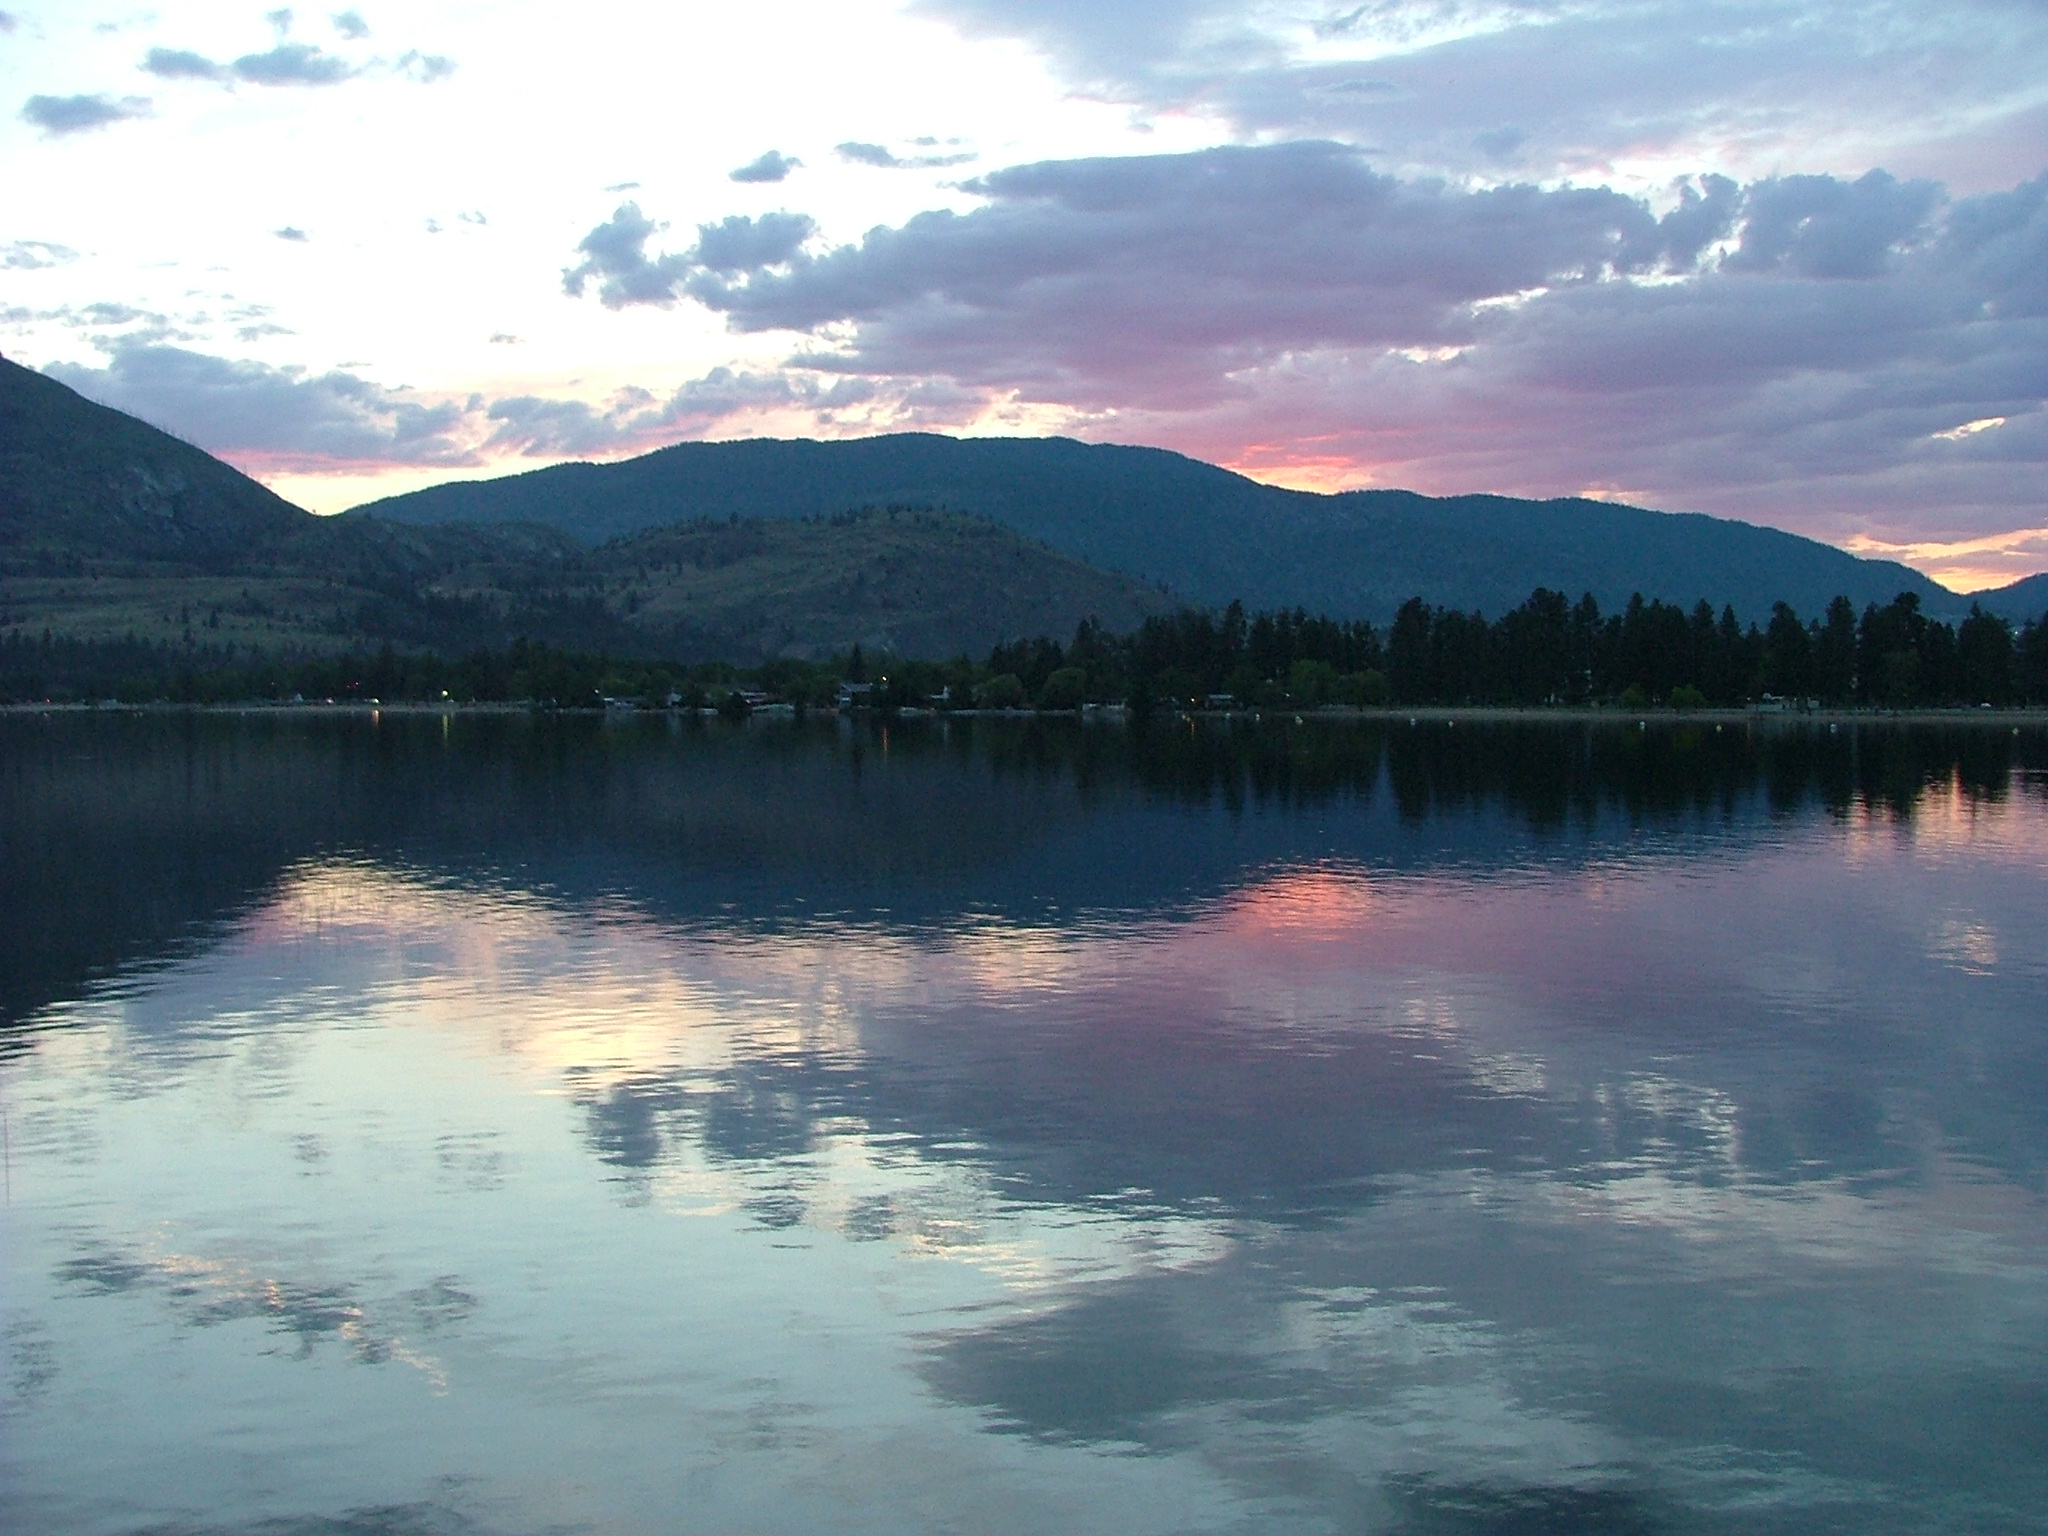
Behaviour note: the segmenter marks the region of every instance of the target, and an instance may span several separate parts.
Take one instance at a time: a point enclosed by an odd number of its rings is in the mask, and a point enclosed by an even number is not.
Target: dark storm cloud
[[[666,226],[650,221],[632,201],[616,209],[611,219],[593,229],[577,247],[584,260],[563,273],[564,293],[580,297],[589,281],[597,280],[599,302],[612,309],[640,303],[665,307],[675,302],[692,272],[717,283],[722,276],[772,267],[789,261],[816,228],[807,216],[778,211],[753,218],[735,216],[698,228],[698,241],[688,252],[649,256],[646,243]]]
[[[152,104],[148,98],[134,97],[112,98],[104,94],[53,96],[37,94],[28,98],[19,114],[22,119],[42,129],[46,137],[60,137],[101,128],[117,122],[149,116]]]
[[[772,148],[753,161],[729,173],[729,179],[741,183],[777,183],[782,181],[795,169],[801,166],[801,160],[783,155]]]
[[[471,461],[456,433],[467,415],[460,404],[419,402],[409,391],[389,389],[340,371],[320,374],[222,358],[171,346],[123,340],[112,343],[104,369],[54,363],[46,371],[89,398],[138,416],[212,452],[288,459],[453,464]]]

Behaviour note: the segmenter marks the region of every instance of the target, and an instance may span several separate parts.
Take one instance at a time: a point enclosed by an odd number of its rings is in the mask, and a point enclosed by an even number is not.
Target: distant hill
[[[521,634],[569,647],[684,659],[832,653],[856,643],[918,655],[983,654],[998,641],[1046,632],[1068,634],[1085,616],[1125,630],[1175,601],[1156,589],[1099,571],[992,522],[956,513],[881,511],[773,524],[699,521],[589,547],[541,524],[413,525],[376,517],[318,518],[194,447],[0,358],[0,629],[104,640],[131,638],[233,652],[329,651],[381,641],[446,651],[502,647]]]
[[[84,558],[169,562],[196,569],[225,569],[282,550],[310,515],[207,454],[120,412],[93,404],[54,380],[0,357],[0,564],[8,572],[61,569]]]
[[[964,439],[906,434],[847,441],[764,440],[680,444],[613,465],[569,464],[493,480],[454,483],[369,504],[358,511],[415,524],[518,521],[546,525],[590,543],[693,517],[802,518],[861,504],[922,504],[981,514],[1090,564],[1170,586],[1197,603],[1295,606],[1384,621],[1408,596],[1495,615],[1518,604],[1538,585],[1595,596],[1610,610],[1636,592],[1688,604],[1702,597],[1760,622],[1781,598],[1810,618],[1838,593],[1861,605],[1913,590],[1931,615],[1959,618],[1970,602],[1902,564],[1869,560],[1781,531],[1695,514],[1670,514],[1586,499],[1535,501],[1484,495],[1432,498],[1398,490],[1321,495],[1272,487],[1168,451],[1050,439]],[[1978,594],[1987,605],[2004,612],[2004,594]]]
[[[2048,615],[2048,571],[2027,577],[2001,588],[1969,594],[1960,600],[1965,603],[1978,603],[1988,612],[1998,614],[2015,623]]]

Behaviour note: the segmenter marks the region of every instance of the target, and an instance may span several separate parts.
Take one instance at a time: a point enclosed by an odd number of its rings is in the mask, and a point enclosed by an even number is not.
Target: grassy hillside
[[[357,570],[349,580],[319,576],[293,562],[216,574],[130,562],[85,561],[76,575],[0,576],[0,630],[264,652],[327,651],[383,641],[445,651],[502,647],[521,634],[580,649],[692,659],[825,656],[855,644],[912,655],[981,654],[999,640],[1043,633],[1068,634],[1087,616],[1122,631],[1175,604],[1162,593],[1046,550],[989,521],[927,510],[861,513],[812,522],[683,525],[583,551],[479,545],[381,574]],[[359,528],[380,554],[422,530]]]
[[[160,563],[190,570],[221,571],[280,554],[310,516],[209,455],[119,412],[94,405],[55,381],[0,357],[0,573],[59,575],[89,560]]]
[[[867,648],[917,656],[981,655],[997,640],[1040,634],[1065,636],[1090,615],[1119,633],[1176,604],[1161,592],[1045,549],[986,519],[928,509],[896,508],[800,520],[699,521],[618,540],[591,553],[585,564],[594,598],[649,638],[666,637],[668,654],[824,656],[858,641]]]
[[[1916,571],[1752,524],[1575,499],[1532,501],[1492,496],[1432,498],[1395,490],[1325,496],[1280,489],[1162,450],[1045,439],[966,439],[904,434],[844,442],[776,441],[680,444],[613,465],[570,464],[494,480],[455,483],[374,503],[361,510],[409,523],[524,521],[556,528],[590,544],[689,518],[803,518],[866,502],[943,506],[992,518],[1075,558],[1146,581],[1161,580],[1195,602],[1305,607],[1384,621],[1406,597],[1494,615],[1513,607],[1539,585],[1574,593],[1590,591],[1611,611],[1636,592],[1688,605],[1700,598],[1758,616],[1782,599],[1811,616],[1841,593],[1861,607],[1912,590],[1930,615],[1958,618],[1970,604]]]

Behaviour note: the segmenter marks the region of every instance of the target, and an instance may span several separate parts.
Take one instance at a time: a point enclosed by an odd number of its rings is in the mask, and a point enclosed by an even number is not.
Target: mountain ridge
[[[372,516],[320,517],[295,506],[204,451],[0,357],[0,633],[282,655],[381,643],[448,652],[504,648],[521,636],[586,650],[690,660],[744,660],[776,655],[824,656],[853,646],[951,656],[1044,631],[1067,633],[1091,615],[1123,630],[1175,605],[1166,594],[1053,551],[985,518],[914,510],[746,525],[695,519],[586,548],[555,529],[530,523],[408,524]]]
[[[1303,607],[1383,622],[1411,595],[1438,605],[1497,614],[1519,604],[1536,586],[1593,595],[1611,612],[1635,593],[1689,605],[1702,598],[1760,623],[1780,599],[1812,618],[1838,593],[1861,606],[1915,591],[1930,616],[1959,619],[1975,600],[2003,613],[2004,593],[1962,595],[1897,562],[1869,560],[1783,530],[1699,513],[1668,513],[1587,498],[1431,497],[1404,490],[1360,490],[1326,494],[1271,486],[1169,450],[1051,438],[960,438],[908,433],[849,440],[767,439],[677,444],[611,463],[575,462],[492,479],[454,482],[364,504],[348,513],[419,523],[522,521],[548,525],[586,542],[695,517],[804,517],[864,503],[930,504],[990,517],[1077,559],[1143,581],[1162,581],[1193,602],[1216,607],[1237,598],[1254,607]]]

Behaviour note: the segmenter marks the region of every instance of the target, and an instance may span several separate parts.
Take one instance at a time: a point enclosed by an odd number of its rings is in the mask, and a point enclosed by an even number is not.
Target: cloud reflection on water
[[[2048,1276],[2038,934],[2048,929],[2034,802],[1934,795],[1910,825],[1871,811],[1778,824],[1768,838],[1501,868],[1289,857],[1157,912],[961,913],[949,922],[722,919],[619,890],[602,902],[365,855],[307,857],[205,952],[48,1008],[9,1083],[16,1186],[49,1227],[50,1318],[124,1307],[134,1338],[282,1341],[296,1371],[409,1366],[462,1419],[434,1420],[505,1488],[572,1439],[593,1465],[629,1481],[683,1458],[696,1485],[768,1478],[774,1512],[722,1492],[722,1521],[795,1529],[820,1508],[972,1529],[1167,1528],[1442,1531],[2010,1528],[2039,1502]],[[90,1335],[50,1325],[50,1374],[5,1409],[38,1425]],[[325,1508],[407,1507],[419,1488],[370,1480]],[[988,1509],[980,1478],[1019,1494]]]

